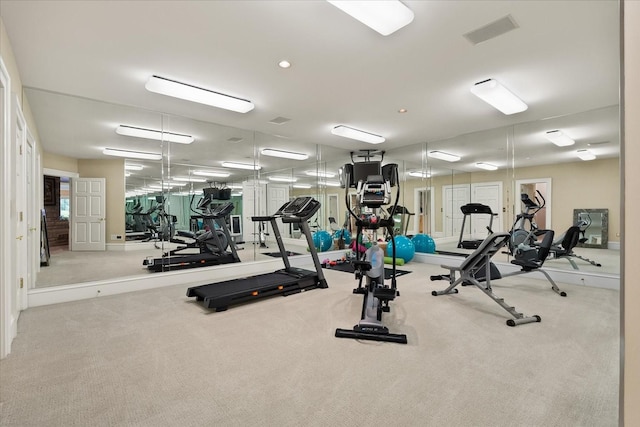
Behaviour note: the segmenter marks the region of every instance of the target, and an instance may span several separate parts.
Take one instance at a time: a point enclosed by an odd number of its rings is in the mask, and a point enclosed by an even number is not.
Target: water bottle
[[[365,254],[365,258],[371,265],[371,269],[366,272],[367,276],[371,278],[380,278],[380,282],[382,282],[384,275],[384,250],[375,243],[369,248],[368,248]]]

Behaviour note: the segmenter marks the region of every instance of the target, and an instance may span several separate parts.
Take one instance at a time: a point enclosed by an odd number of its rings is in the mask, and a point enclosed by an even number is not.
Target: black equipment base
[[[199,253],[201,254],[183,255],[177,255],[168,257],[156,258],[152,260],[144,260],[143,265],[146,265],[148,270],[156,272],[191,268],[220,265],[223,264],[240,262],[239,258],[235,258],[231,253],[218,254],[206,253]]]
[[[229,306],[241,303],[275,295],[281,295],[285,296],[316,288],[328,288],[325,280],[319,278],[317,272],[296,268],[291,268],[254,276],[193,287],[187,290],[187,297],[194,297],[206,307],[218,311],[225,311]]]
[[[368,331],[360,329],[358,325],[353,329],[336,329],[335,335],[336,337],[345,338],[391,342],[405,344],[407,344],[407,337],[403,334],[393,334],[383,330]]]

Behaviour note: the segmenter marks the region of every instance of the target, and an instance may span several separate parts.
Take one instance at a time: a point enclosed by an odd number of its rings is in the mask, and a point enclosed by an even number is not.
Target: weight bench
[[[449,270],[449,275],[443,275],[431,276],[431,280],[437,280],[448,279],[450,284],[447,288],[441,291],[433,291],[431,295],[435,296],[458,293],[457,286],[463,284],[474,285],[488,296],[510,314],[513,318],[506,321],[506,325],[514,327],[521,324],[537,322],[541,322],[541,317],[537,315],[531,316],[526,316],[521,313],[516,311],[514,307],[510,306],[504,302],[504,299],[497,296],[493,293],[491,286],[492,272],[494,279],[500,278],[499,271],[497,277],[495,267],[492,269],[491,257],[507,244],[511,236],[509,233],[492,233],[481,243],[477,249],[466,258],[459,267],[442,265],[441,267]],[[456,272],[460,274],[456,279]]]

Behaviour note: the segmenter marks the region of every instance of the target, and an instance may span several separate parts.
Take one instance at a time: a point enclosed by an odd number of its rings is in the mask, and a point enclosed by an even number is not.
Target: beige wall
[[[78,173],[78,159],[68,157],[50,153],[45,152],[43,156],[43,167],[45,168],[59,170],[61,171]]]
[[[125,196],[125,182],[124,159],[102,160],[94,160],[80,159],[77,161],[78,167],[78,172],[81,178],[106,178],[106,231],[107,243],[121,243],[124,241],[111,240],[111,235],[118,235],[125,236],[125,216],[124,212]]]
[[[638,212],[640,212],[640,197],[638,193],[638,184],[640,180],[640,169],[637,164],[640,159],[640,26],[640,2],[629,0],[624,2],[624,64],[624,118],[625,122],[623,154],[624,166],[624,214],[625,222],[623,240],[623,312],[622,325],[624,337],[622,344],[624,365],[623,386],[624,405],[624,426],[640,426],[640,310],[638,306],[640,299],[640,287],[637,280],[640,275],[640,264],[638,260],[638,242],[640,242],[640,229],[637,225]]]
[[[552,211],[551,225],[558,233],[563,232],[573,224],[573,208],[609,208],[609,242],[616,242],[620,240],[620,171],[619,158],[588,161],[581,161],[556,165],[540,166],[516,169],[513,174],[502,171],[459,174],[446,176],[435,176],[430,180],[410,180],[404,183],[403,196],[403,203],[412,212],[417,212],[414,203],[414,189],[432,185],[434,190],[435,222],[435,231],[442,232],[442,189],[444,185],[490,182],[503,182],[503,205],[506,209],[503,218],[503,230],[509,230],[520,208],[519,197],[514,197],[513,188],[515,180],[534,178],[552,178],[552,197],[551,201]],[[410,230],[414,227],[411,222]]]

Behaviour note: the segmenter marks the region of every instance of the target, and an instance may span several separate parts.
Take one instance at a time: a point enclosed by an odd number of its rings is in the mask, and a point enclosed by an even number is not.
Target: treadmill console
[[[283,222],[289,223],[292,222],[299,222],[307,220],[317,212],[320,207],[320,203],[311,197],[298,197],[288,204],[283,211]]]
[[[233,203],[229,202],[227,202],[217,206],[211,211],[210,216],[217,217],[215,218],[225,217],[231,213],[233,211],[234,207]]]

